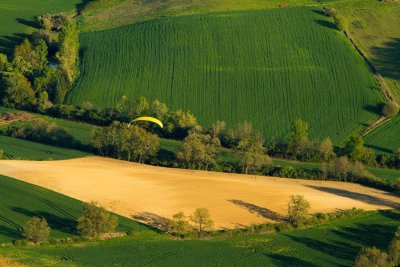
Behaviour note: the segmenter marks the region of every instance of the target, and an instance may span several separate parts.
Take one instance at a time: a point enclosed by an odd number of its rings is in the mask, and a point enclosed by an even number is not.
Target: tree
[[[154,100],[151,106],[151,111],[153,116],[161,120],[163,120],[167,114],[168,112],[168,108],[166,104],[159,101],[160,100],[156,100],[158,99]]]
[[[322,160],[326,162],[326,161],[330,161],[335,155],[332,142],[330,138],[328,137],[321,142],[319,146],[319,150]]]
[[[223,121],[218,121],[214,123],[213,123],[211,127],[211,134],[212,136],[217,138],[221,140],[221,136],[224,132],[226,127],[226,123]]]
[[[59,51],[55,54],[60,63],[60,67],[66,75],[67,79],[70,84],[77,76],[78,70],[76,64],[77,63],[79,46],[77,26],[75,20],[65,19],[65,20],[61,28],[61,31],[59,35]]]
[[[364,141],[361,136],[357,135],[353,135],[355,136],[350,137],[348,141],[346,143],[344,147],[344,152],[349,158],[350,159],[354,161],[362,161],[365,156],[367,152],[364,146]]]
[[[46,241],[48,238],[51,230],[47,223],[46,219],[37,217],[31,217],[26,224],[24,231],[24,234],[27,240],[32,242],[36,244],[37,243]]]
[[[203,235],[205,231],[210,230],[211,230],[214,224],[212,220],[208,210],[204,208],[197,208],[193,214],[190,218],[192,222],[193,222],[198,233],[199,237]]]
[[[265,155],[264,138],[261,134],[256,134],[246,138],[240,141],[238,145],[235,149],[236,151],[236,155],[239,159],[239,163],[246,175],[247,173],[257,171],[263,165],[271,162],[268,156]]]
[[[136,159],[140,163],[144,162],[148,157],[156,154],[158,150],[159,146],[159,137],[156,135],[148,132],[142,128],[136,126],[132,126],[128,128],[130,133],[126,134],[130,137],[127,139],[127,143],[128,161],[132,157]]]
[[[116,216],[112,215],[102,207],[94,202],[89,203],[83,203],[83,212],[82,216],[78,220],[77,229],[83,237],[90,238],[97,238],[100,234],[109,232],[114,230],[118,223],[118,219]]]
[[[198,132],[192,131],[183,141],[180,148],[176,154],[177,158],[183,162],[187,167],[194,169],[208,169],[208,167],[216,162],[217,147],[221,145],[218,139],[212,137],[208,134],[202,134]]]
[[[141,116],[145,115],[148,112],[149,108],[149,103],[145,97],[142,96],[135,102],[134,107],[135,111],[134,112],[134,116],[138,117]]]
[[[389,118],[396,116],[399,112],[399,105],[394,101],[390,101],[386,103],[385,104],[382,110],[382,114],[386,117]]]
[[[399,239],[395,239],[390,243],[389,250],[389,256],[390,262],[391,262],[393,266],[399,266],[400,264],[400,241]]]
[[[300,119],[295,119],[291,124],[291,130],[289,136],[288,144],[289,148],[295,155],[303,153],[308,149],[310,148],[310,143],[308,139],[308,131],[309,125],[305,122]]]
[[[366,248],[362,249],[358,255],[357,255],[354,266],[357,267],[384,267],[388,266],[388,255],[385,253],[374,247],[372,248]]]
[[[5,105],[12,107],[29,108],[35,104],[35,95],[33,90],[29,81],[26,77],[21,74],[17,73],[13,73],[4,77],[3,78],[2,86],[4,89],[3,98],[2,100]]]
[[[345,181],[349,178],[349,175],[352,169],[352,165],[348,158],[344,156],[343,156],[333,160],[329,165],[328,176],[334,178],[334,180]]]
[[[1,73],[1,72],[6,71],[10,68],[10,64],[8,60],[7,55],[6,55],[2,53],[0,53],[0,75]]]
[[[289,223],[295,227],[298,227],[306,224],[308,220],[309,216],[308,211],[310,209],[310,205],[308,201],[306,201],[304,197],[300,195],[292,195],[289,202],[288,207],[288,219]]]
[[[400,177],[396,179],[394,183],[394,185],[397,191],[400,191]]]
[[[168,226],[169,232],[182,236],[186,233],[187,233],[190,227],[189,223],[186,219],[186,217],[183,212],[176,213],[178,214],[173,215],[173,219],[170,221]]]
[[[244,121],[246,122],[240,123],[239,122],[233,130],[228,130],[226,133],[225,138],[224,138],[228,146],[233,147],[238,146],[239,142],[252,136],[253,132],[251,123]]]

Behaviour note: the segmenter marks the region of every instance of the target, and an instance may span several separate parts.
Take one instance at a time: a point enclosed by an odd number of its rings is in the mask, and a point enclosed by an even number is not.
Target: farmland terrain
[[[285,138],[291,121],[300,118],[310,123],[310,136],[319,139],[330,136],[335,143],[342,143],[348,136],[361,130],[369,123],[377,119],[378,107],[383,100],[378,87],[365,62],[319,10],[311,8],[292,8],[260,11],[230,12],[156,20],[98,32],[81,34],[81,44],[83,52],[80,77],[68,97],[67,102],[79,105],[88,100],[100,107],[114,107],[124,94],[131,99],[144,96],[151,100],[158,99],[174,109],[180,108],[194,113],[202,125],[209,126],[217,120],[224,120],[230,127],[238,122],[250,121],[255,129],[264,132],[268,140]]]
[[[210,210],[217,228],[231,228],[269,221],[278,221],[285,217],[289,196],[301,192],[311,204],[313,212],[326,212],[338,209],[348,209],[354,207],[368,209],[396,208],[400,202],[399,198],[375,189],[371,189],[351,183],[312,181],[228,174],[188,170],[161,168],[97,157],[88,157],[80,159],[63,161],[38,162],[32,161],[0,161],[0,173],[26,181],[84,201],[97,201],[110,210],[127,217],[158,226],[161,228],[165,227],[165,218],[170,219],[172,215],[180,211],[189,214],[198,207],[204,207]]]

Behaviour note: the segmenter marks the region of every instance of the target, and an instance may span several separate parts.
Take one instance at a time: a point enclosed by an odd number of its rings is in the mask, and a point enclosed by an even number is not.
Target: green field
[[[367,145],[368,146],[376,150],[381,153],[393,153],[396,149],[400,148],[400,114],[394,118],[366,136],[365,140]]]
[[[179,108],[192,111],[198,118],[201,124],[208,125],[217,120],[225,120],[230,127],[236,122],[250,121],[256,129],[264,132],[269,139],[285,137],[291,121],[298,118],[308,121],[312,138],[331,137],[336,143],[340,143],[351,134],[364,128],[367,123],[376,120],[376,107],[383,100],[364,61],[325,17],[310,8],[291,8],[262,11],[232,12],[198,16],[191,16],[147,22],[105,31],[81,34],[81,44],[83,51],[81,62],[81,75],[68,97],[68,103],[80,104],[88,100],[101,107],[114,106],[124,94],[133,99],[142,95],[151,100],[157,99],[168,104],[173,109]]]
[[[82,211],[82,206],[81,202],[76,200],[43,188],[29,184],[0,175],[0,243],[10,242],[17,239],[22,239],[21,232],[27,221],[30,217],[35,216],[45,217],[52,229],[50,238],[61,238],[77,236],[78,235],[75,229],[76,224],[76,220],[80,215]],[[142,231],[154,232],[146,226],[120,216],[119,221],[119,230],[126,231],[130,230],[143,232]]]
[[[400,213],[393,211],[384,211],[380,212],[370,212],[368,216],[360,218],[339,220],[335,222],[315,228],[284,233],[216,239],[212,240],[190,240],[182,241],[163,238],[127,238],[105,241],[96,245],[80,246],[67,246],[27,248],[17,248],[7,247],[0,251],[0,255],[11,255],[25,263],[35,266],[47,266],[51,264],[59,266],[181,266],[352,266],[355,256],[362,247],[373,246],[386,250],[400,221]]]
[[[10,53],[15,45],[20,43],[27,35],[27,33],[31,32],[33,28],[39,27],[35,21],[35,16],[51,13],[55,13],[63,11],[68,11],[74,9],[77,4],[81,3],[81,0],[50,0],[40,1],[40,5],[37,1],[31,0],[2,0],[0,3],[0,52],[5,53]]]
[[[90,155],[87,153],[82,151],[51,146],[38,143],[10,137],[0,135],[0,147],[4,152],[6,158],[14,159],[37,160],[60,160],[67,159],[84,157]]]

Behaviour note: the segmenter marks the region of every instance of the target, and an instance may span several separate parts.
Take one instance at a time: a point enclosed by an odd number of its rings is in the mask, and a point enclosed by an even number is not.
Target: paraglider
[[[139,117],[133,120],[129,123],[128,127],[130,127],[130,126],[133,122],[142,121],[147,121],[152,122],[158,125],[162,128],[163,128],[163,123],[159,120],[153,117],[143,116],[141,117]]]

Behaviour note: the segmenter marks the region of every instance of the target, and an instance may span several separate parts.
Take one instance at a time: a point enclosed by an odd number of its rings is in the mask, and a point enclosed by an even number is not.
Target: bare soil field
[[[271,221],[280,221],[287,213],[287,205],[290,195],[303,195],[311,203],[311,212],[327,212],[339,209],[362,208],[366,210],[394,208],[399,207],[400,198],[379,190],[366,187],[356,184],[339,182],[302,180],[246,175],[164,168],[145,165],[98,157],[88,157],[78,159],[55,161],[32,161],[4,160],[0,161],[0,174],[8,176],[58,192],[83,201],[96,201],[115,213],[163,228],[168,220],[177,212],[182,211],[189,216],[196,208],[203,207],[209,209],[217,229],[230,228]]]

